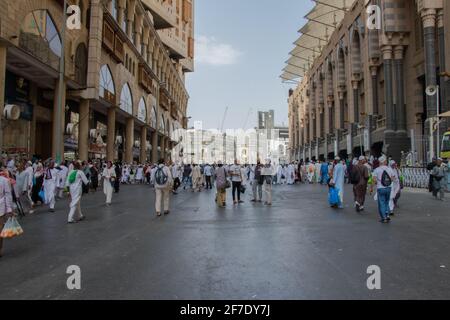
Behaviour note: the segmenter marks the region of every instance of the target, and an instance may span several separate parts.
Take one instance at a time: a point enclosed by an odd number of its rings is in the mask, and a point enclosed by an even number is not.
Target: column
[[[426,9],[421,12],[424,29],[425,62],[426,87],[437,84],[436,69],[436,45],[435,41],[436,23],[436,10],[432,9]],[[427,106],[427,118],[436,117],[436,96],[426,96]]]
[[[165,161],[165,137],[163,136],[161,136],[160,143],[161,155],[161,159],[164,159]]]
[[[395,95],[397,99],[397,107],[394,113],[394,121],[397,125],[396,130],[406,134],[407,127],[406,124],[406,110],[405,106],[404,85],[404,79],[403,54],[404,50],[403,46],[395,46],[395,53],[394,58],[396,85],[396,91]]]
[[[79,126],[78,149],[79,153],[79,160],[84,161],[88,160],[88,153],[89,131],[89,113],[90,105],[89,100],[85,99],[81,99],[79,107],[79,117],[80,121]]]
[[[107,119],[107,160],[110,161],[114,161],[115,159],[115,129],[116,115],[115,108],[111,106],[108,110]]]
[[[374,116],[379,114],[379,109],[378,90],[378,77],[377,66],[372,66],[370,67],[371,75],[372,95],[372,102],[373,108],[372,112]]]
[[[141,128],[140,145],[140,162],[141,164],[147,162],[147,153],[146,149],[147,141],[147,127],[143,127]]]
[[[353,95],[354,119],[354,123],[359,123],[359,81],[355,80],[352,81]]]
[[[118,24],[120,27],[121,29],[123,21],[126,19],[126,18],[124,14],[125,12],[124,10],[126,6],[126,0],[116,0],[118,1],[118,5],[117,20]]]
[[[125,155],[125,162],[128,163],[132,163],[133,161],[133,155],[134,135],[134,119],[129,117],[126,121],[126,134]]]
[[[156,131],[152,133],[152,150],[151,159],[152,163],[157,163],[158,159],[158,132]]]
[[[341,130],[345,129],[345,116],[344,111],[345,113],[344,96],[344,92],[345,91],[341,90],[338,92],[339,98],[339,108],[340,120],[339,127]]]
[[[385,88],[386,120],[386,132],[391,132],[395,130],[395,125],[393,115],[393,90],[392,67],[392,46],[385,46],[382,48],[383,56],[384,71],[385,83],[384,81]]]
[[[58,145],[59,143],[59,149],[61,153],[60,155],[62,160],[64,156],[64,140],[65,118],[66,92],[66,83],[64,80],[63,82],[62,99],[61,97],[62,106],[58,106],[59,82],[57,79],[56,82],[54,94],[53,112],[52,115],[52,129],[53,127],[52,136],[52,158],[55,159],[57,158]],[[57,113],[58,115],[57,108],[62,108],[59,119],[57,119]],[[56,132],[60,133],[60,137],[57,137]]]
[[[7,48],[1,44],[0,49],[0,154],[2,153],[3,149],[3,131],[1,122],[3,115],[4,104],[5,88],[5,82],[6,64]]]
[[[29,157],[31,160],[32,156],[32,155],[36,153],[36,124],[37,112],[33,112],[33,115],[32,120],[30,124],[30,140]],[[34,109],[37,105],[38,98],[37,95],[37,88],[36,84],[32,83],[30,83],[30,101]]]

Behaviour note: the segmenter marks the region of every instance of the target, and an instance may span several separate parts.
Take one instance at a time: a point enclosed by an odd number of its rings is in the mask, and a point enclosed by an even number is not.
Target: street
[[[350,185],[346,191],[346,209],[337,211],[328,207],[326,187],[316,185],[274,186],[274,205],[270,207],[250,203],[250,194],[245,196],[246,202],[238,207],[232,207],[229,193],[228,207],[222,210],[215,207],[214,190],[197,193],[182,191],[172,199],[171,215],[157,218],[154,212],[154,191],[147,186],[122,186],[120,194],[113,197],[113,205],[106,208],[102,191],[85,196],[82,201],[82,209],[87,221],[72,225],[67,224],[68,201],[58,201],[55,213],[49,213],[43,208],[21,220],[24,236],[4,242],[4,257],[0,259],[0,299],[313,299],[450,299],[450,253],[447,246],[450,241],[449,202],[439,202],[432,199],[430,194],[419,191],[405,191],[400,201],[401,207],[390,225],[379,224],[375,201],[368,199],[365,213],[357,214],[352,206]],[[66,268],[74,264],[81,268],[81,290],[68,290]],[[367,268],[374,264],[381,268],[381,290],[368,290],[366,283],[368,277]]]

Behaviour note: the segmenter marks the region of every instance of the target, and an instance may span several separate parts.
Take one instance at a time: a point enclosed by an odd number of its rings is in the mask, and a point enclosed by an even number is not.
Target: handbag
[[[245,194],[246,188],[246,187],[241,185],[240,189],[240,193]]]
[[[43,188],[39,191],[38,195],[41,199],[44,204],[46,200],[44,199],[46,199],[45,196],[45,192]]]

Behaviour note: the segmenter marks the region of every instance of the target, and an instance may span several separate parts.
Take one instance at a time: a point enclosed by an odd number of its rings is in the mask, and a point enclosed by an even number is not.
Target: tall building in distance
[[[270,110],[268,111],[258,111],[258,129],[274,129],[275,125],[275,117],[274,110]]]
[[[62,25],[66,22],[62,0],[3,0],[0,9],[0,86],[6,90],[0,90],[0,115],[6,105],[7,116],[0,120],[0,145],[2,152],[12,156],[30,157],[36,155],[43,159],[50,157],[62,156],[67,159],[76,158],[83,160],[101,158],[126,162],[171,159],[171,151],[178,142],[172,133],[178,129],[187,128],[187,109],[189,97],[185,83],[185,73],[194,71],[194,0],[80,0],[66,1],[71,5],[78,5],[81,28],[66,28],[64,37]],[[63,60],[65,67],[63,81],[59,81],[59,65]]]

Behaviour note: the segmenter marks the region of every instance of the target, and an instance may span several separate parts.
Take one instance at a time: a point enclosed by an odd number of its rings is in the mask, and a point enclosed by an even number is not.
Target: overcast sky
[[[276,124],[288,124],[288,108],[287,101],[289,85],[282,83],[279,77],[295,41],[300,36],[297,32],[304,22],[303,17],[313,6],[313,2],[308,0],[196,0],[195,5],[195,72],[187,75],[187,86],[190,96],[188,115],[192,117],[190,124],[192,127],[194,121],[203,121],[204,129],[219,128],[226,106],[230,107],[225,122],[225,128],[250,128],[256,126],[258,110],[274,109]]]

